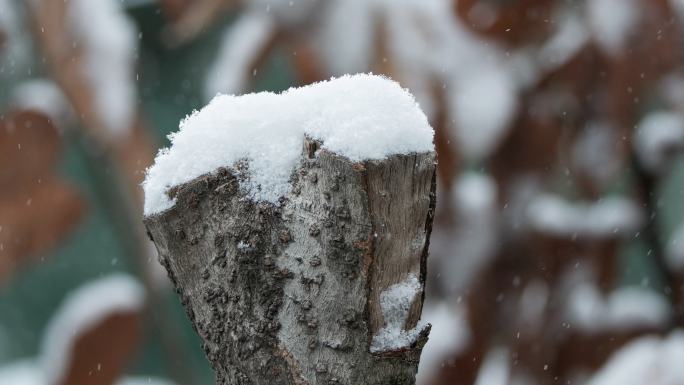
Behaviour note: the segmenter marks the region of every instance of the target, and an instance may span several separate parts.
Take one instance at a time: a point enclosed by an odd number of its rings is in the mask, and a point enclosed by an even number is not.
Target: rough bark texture
[[[383,384],[414,385],[419,358],[429,330],[425,329],[413,345],[401,350],[376,353],[369,352],[372,336],[384,323],[378,300],[382,291],[414,274],[424,284],[426,259],[435,201],[435,154],[394,155],[386,160],[355,163],[319,148],[318,143],[305,139],[301,160],[292,177],[292,189],[279,206],[251,201],[240,188],[239,180],[249,173],[247,164],[239,164],[196,179],[172,190],[177,202],[174,207],[162,213],[145,218],[145,223],[194,327],[204,342],[204,349],[216,373],[218,384],[255,385]],[[419,319],[423,300],[422,293],[414,299],[405,329],[412,329]]]

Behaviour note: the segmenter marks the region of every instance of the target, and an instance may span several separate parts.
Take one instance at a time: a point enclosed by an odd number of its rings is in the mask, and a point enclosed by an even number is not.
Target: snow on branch
[[[558,196],[550,194],[541,194],[530,203],[527,209],[528,225],[536,231],[547,234],[566,237],[576,237],[601,238],[624,234],[637,229],[643,223],[643,213],[636,204],[627,198],[615,197],[607,197],[595,202],[570,202]]]
[[[676,331],[664,338],[652,336],[642,337],[633,341],[620,350],[585,384],[590,385],[642,385],[646,384],[653,385],[669,385],[680,384],[684,379],[684,366],[681,365],[681,361],[684,356],[684,332]]]
[[[624,49],[628,39],[634,31],[640,16],[636,2],[633,0],[592,0],[587,3],[588,21],[595,41],[604,52],[613,55],[620,53]]]
[[[124,12],[121,2],[113,0],[69,0],[66,16],[76,43],[83,48],[83,71],[93,93],[95,108],[104,126],[110,135],[116,137],[127,133],[134,121],[136,108],[136,87],[134,81],[134,73],[137,45],[137,30],[133,22],[128,19]]]
[[[640,162],[645,169],[650,172],[656,173],[662,170],[673,155],[684,146],[684,120],[680,113],[659,111],[651,113],[641,120],[637,128],[634,140],[634,145],[636,154]]]
[[[58,86],[54,82],[44,79],[33,79],[21,83],[14,88],[10,102],[12,106],[20,110],[32,110],[43,113],[54,123],[57,129],[62,130],[66,128],[75,121],[75,114],[68,100]]]
[[[601,295],[597,288],[590,284],[583,284],[573,290],[569,298],[567,311],[568,321],[571,327],[576,327],[589,332],[596,332],[622,330],[628,331],[639,328],[656,328],[665,325],[671,314],[669,305],[661,295],[645,289],[629,287],[617,289],[605,297]]]
[[[139,312],[142,308],[145,298],[145,293],[141,284],[128,275],[119,274],[106,277],[85,285],[70,294],[47,326],[43,340],[42,355],[41,359],[44,372],[50,383],[55,383],[64,376],[70,361],[72,346],[79,335],[88,331],[113,313]]]

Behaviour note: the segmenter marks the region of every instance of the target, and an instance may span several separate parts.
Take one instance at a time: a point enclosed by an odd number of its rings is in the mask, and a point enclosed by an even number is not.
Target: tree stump
[[[145,217],[144,222],[195,329],[202,339],[204,350],[215,371],[217,384],[254,385],[386,384],[414,385],[421,350],[427,340],[429,325],[420,323],[427,256],[435,202],[435,152],[394,155],[385,159],[354,163],[343,157],[320,148],[322,144],[305,138],[302,155],[292,176],[290,192],[276,205],[252,200],[240,185],[249,175],[249,164],[244,162],[195,179],[169,191],[176,204],[166,211]],[[388,313],[398,309],[406,312],[400,333],[407,345],[373,339],[384,333],[393,336]],[[412,279],[420,288],[397,305],[382,295]]]

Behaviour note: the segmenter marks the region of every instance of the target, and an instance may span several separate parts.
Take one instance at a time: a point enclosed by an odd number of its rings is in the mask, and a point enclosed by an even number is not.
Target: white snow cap
[[[115,274],[88,283],[70,293],[48,325],[43,340],[41,363],[42,368],[49,383],[58,383],[62,377],[69,361],[70,351],[75,338],[82,333],[86,332],[114,312],[126,312],[139,311],[143,306],[145,295],[142,285],[130,276],[122,274]]]
[[[664,338],[653,336],[642,337],[630,343],[613,355],[607,363],[588,381],[585,385],[613,385],[617,384],[624,385],[676,385],[684,383],[684,366],[680,363],[684,355],[684,333],[678,330],[671,333],[668,337]]]
[[[206,106],[181,121],[179,131],[169,136],[171,147],[160,151],[143,184],[145,192],[145,215],[151,215],[171,208],[175,204],[166,194],[168,189],[223,167],[232,167],[236,161],[246,159],[249,163],[249,179],[244,187],[252,199],[274,202],[287,193],[290,185],[288,181],[300,155],[304,137],[308,136],[323,142],[323,148],[356,161],[385,158],[391,155],[434,151],[433,130],[411,94],[397,83],[385,77],[371,74],[346,75],[300,88],[292,88],[280,94],[263,92],[239,96],[219,95]]]
[[[404,330],[404,326],[408,317],[410,307],[417,295],[421,292],[422,286],[416,276],[412,274],[406,280],[397,284],[391,286],[381,293],[380,298],[380,304],[384,321],[384,325],[373,337],[371,342],[370,351],[374,353],[397,350],[408,347],[415,342],[419,335],[428,324],[422,320],[413,328],[409,330]]]

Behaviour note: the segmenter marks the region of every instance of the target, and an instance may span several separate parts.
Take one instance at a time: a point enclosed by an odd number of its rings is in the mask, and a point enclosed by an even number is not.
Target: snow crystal
[[[654,336],[642,337],[631,342],[615,353],[603,367],[588,381],[585,385],[641,385],[645,384],[654,385],[674,385],[684,383],[684,366],[681,365],[681,361],[684,356],[684,335],[682,331],[676,330],[665,338]]]
[[[342,77],[300,88],[292,88],[280,94],[264,92],[239,96],[219,95],[200,111],[196,111],[181,122],[179,131],[170,135],[171,147],[160,151],[143,184],[145,192],[145,215],[151,215],[169,209],[174,205],[165,192],[170,188],[221,168],[233,166],[235,162],[245,159],[249,161],[249,179],[243,186],[253,199],[275,202],[288,191],[290,177],[300,155],[305,134],[323,142],[323,148],[356,161],[371,159],[383,159],[393,154],[433,151],[434,132],[412,96],[395,82],[387,78],[369,73]]]
[[[247,12],[240,17],[237,22],[230,26],[223,38],[217,59],[209,71],[205,86],[205,92],[208,99],[213,98],[218,93],[238,94],[244,91],[248,85],[247,80],[253,69],[249,67],[256,59],[260,52],[259,51],[274,32],[275,26],[271,17],[263,13],[257,12]]]
[[[371,352],[375,353],[402,349],[407,347],[414,343],[419,335],[428,324],[424,321],[420,321],[417,326],[409,330],[404,330],[410,308],[416,296],[420,294],[422,287],[417,277],[411,274],[406,281],[391,286],[381,293],[380,298],[380,304],[384,321],[384,326],[373,337],[370,348]]]
[[[669,152],[679,149],[684,145],[684,120],[679,113],[667,112],[661,111],[651,113],[642,119],[639,124],[636,133],[634,143],[636,154],[643,167],[652,172],[659,171],[665,164],[668,159]]]
[[[643,221],[643,214],[637,205],[629,199],[617,197],[607,197],[595,202],[579,202],[575,203],[569,202],[560,197],[549,194],[541,194],[530,202],[527,208],[527,216],[529,225],[536,231],[560,236],[601,237],[610,236],[614,234],[622,234],[637,229]]]
[[[426,344],[423,349],[416,378],[416,384],[419,385],[429,384],[432,377],[450,355],[457,353],[466,347],[472,337],[471,332],[467,324],[467,310],[465,306],[461,305],[455,305],[448,303],[440,303],[435,306],[424,306],[422,319],[431,324],[430,336]]]
[[[71,345],[79,334],[86,332],[113,312],[124,312],[137,311],[142,308],[145,296],[143,287],[132,277],[121,274],[116,274],[85,284],[69,294],[47,326],[43,340],[41,363],[44,372],[50,383],[58,383],[64,374],[68,362]]]
[[[635,0],[592,0],[587,2],[588,17],[589,23],[593,33],[593,37],[601,49],[610,54],[617,54],[623,49],[629,36],[633,31],[638,20],[639,15],[636,2]]]
[[[598,290],[593,285],[586,283],[574,289],[569,298],[567,313],[569,325],[592,332],[610,330],[623,330],[641,327],[657,327],[666,322],[670,315],[670,309],[664,298],[658,294],[645,289],[630,287],[621,288],[614,291],[604,298]]]
[[[79,43],[83,46],[84,58],[84,72],[91,86],[95,107],[105,129],[114,137],[125,134],[132,125],[135,117],[136,90],[134,82],[134,67],[137,33],[134,23],[127,18],[120,1],[112,0],[70,0],[68,10],[69,24]]]
[[[673,271],[680,271],[684,270],[684,225],[680,225],[674,232],[670,238],[665,250],[665,258],[668,265]]]

